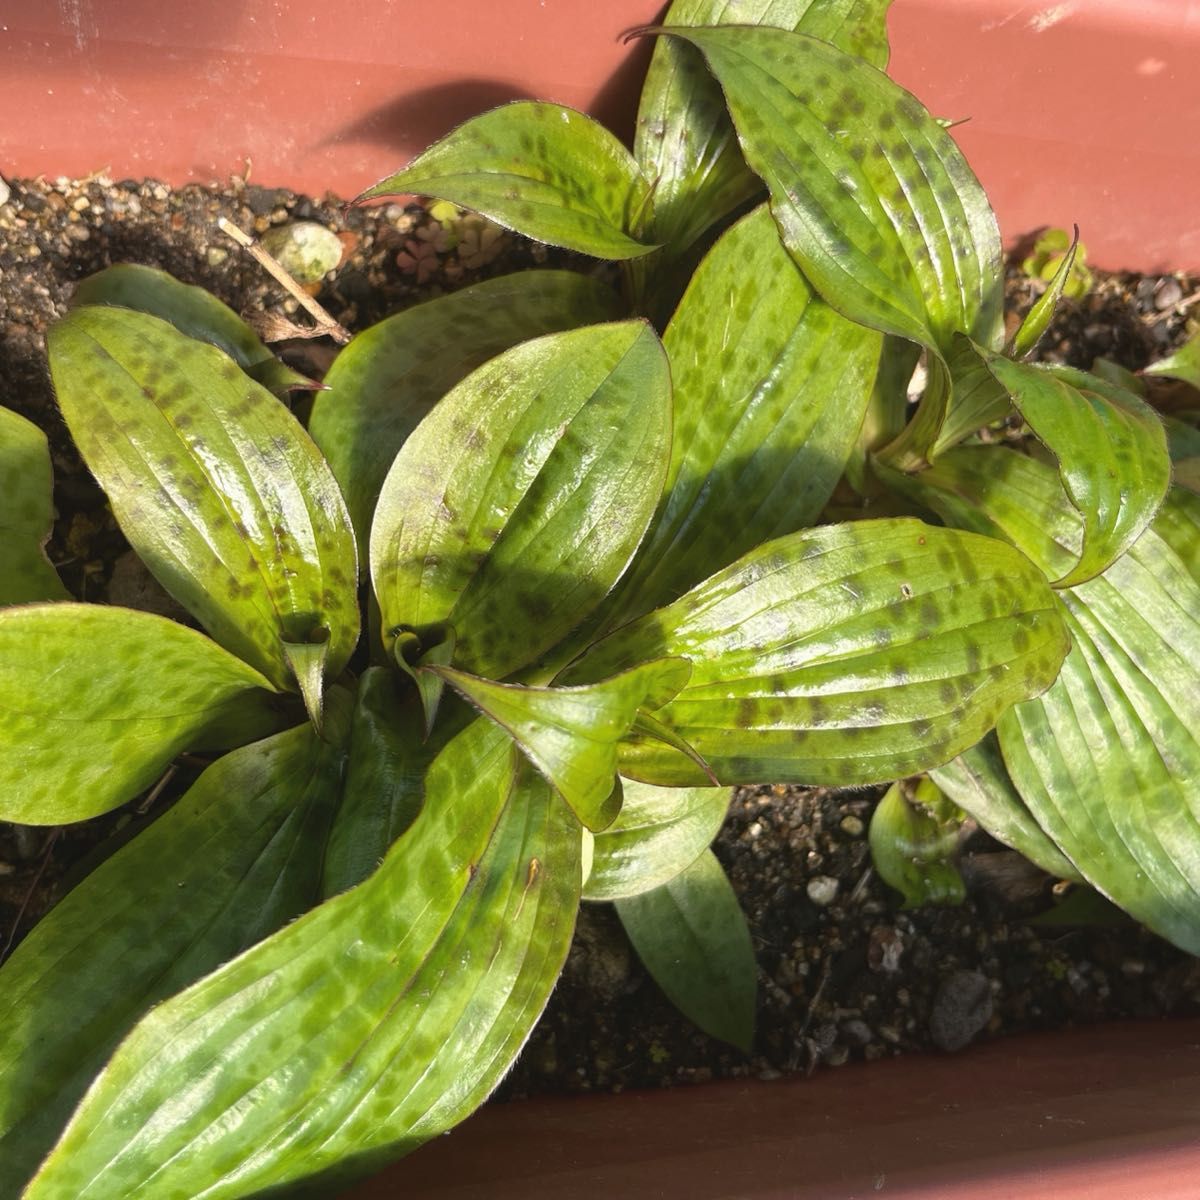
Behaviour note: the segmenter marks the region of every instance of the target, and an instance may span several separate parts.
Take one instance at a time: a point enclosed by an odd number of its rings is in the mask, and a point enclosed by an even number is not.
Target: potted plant
[[[853,785],[934,768],[938,783],[990,830],[1062,876],[1081,875],[1173,940],[1190,947],[1196,926],[1171,879],[1187,873],[1187,830],[1138,846],[1105,796],[1186,741],[1187,625],[1166,620],[1166,597],[1190,594],[1194,500],[1170,483],[1171,460],[1192,455],[1188,426],[1164,430],[1129,380],[1026,365],[1073,266],[1068,253],[1045,296],[1009,338],[1000,325],[999,238],[985,199],[941,125],[876,69],[887,56],[882,14],[803,5],[794,29],[696,24],[688,4],[671,11],[643,102],[635,160],[577,112],[534,102],[477,117],[366,195],[418,190],[481,211],[511,228],[622,264],[620,300],[580,281],[509,282],[501,340],[543,335],[507,350],[485,324],[471,335],[486,362],[440,399],[441,386],[386,432],[370,377],[395,353],[399,324],[367,335],[338,357],[305,435],[269,394],[297,385],[228,313],[168,280],[118,269],[95,278],[51,338],[51,366],[71,431],[139,553],[215,640],[132,613],[35,602],[0,614],[20,719],[10,732],[11,814],[26,820],[71,819],[107,809],[148,784],[183,746],[226,750],[174,810],[99,869],[12,962],[14,1016],[28,1032],[12,1070],[37,1070],[49,1104],[18,1100],[9,1130],[40,1137],[128,1029],[29,1189],[214,1188],[231,1195],[296,1183],[330,1186],[454,1123],[491,1088],[525,1035],[563,957],[578,893],[619,901],[629,928],[670,924],[641,905],[665,891],[701,935],[730,923],[719,871],[686,837],[662,843],[659,827],[706,828],[719,785],[790,778]],[[184,855],[197,830],[215,826],[234,879],[262,860],[230,799],[250,788],[269,800],[266,833],[296,841],[258,929],[235,931],[200,907],[166,938],[110,936],[81,969],[100,982],[119,961],[145,981],[118,980],[96,1010],[104,1030],[47,1044],[64,934],[82,946],[99,911],[140,884],[150,862],[191,879]],[[1152,739],[1125,738],[1096,701],[1081,746],[1061,719],[1061,705],[1113,676],[1101,699],[1155,723]],[[917,512],[810,528],[843,468],[865,502]],[[993,445],[960,445],[1015,406],[1043,457]],[[361,622],[352,584],[364,550],[370,563],[369,657],[350,670]],[[914,345],[925,348],[928,380],[915,415],[904,411]],[[1064,804],[1115,825],[1115,843],[1060,817]],[[1147,784],[1147,799],[1186,784],[1186,760]],[[732,493],[740,461],[769,451],[777,458]],[[84,635],[106,665],[83,672],[74,647]],[[1082,762],[1107,785],[1099,796],[1070,777]],[[663,341],[644,323],[610,319],[630,309],[659,318]],[[144,1016],[166,969],[176,996]],[[765,279],[771,280],[771,321],[755,323]],[[1129,682],[1139,669],[1155,678],[1157,701]],[[36,561],[17,581],[51,589]]]

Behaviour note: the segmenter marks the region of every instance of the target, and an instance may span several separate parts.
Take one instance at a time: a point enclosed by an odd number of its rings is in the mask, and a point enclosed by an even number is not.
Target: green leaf
[[[407,437],[438,400],[483,362],[529,338],[614,318],[619,314],[616,294],[608,287],[585,276],[568,271],[538,270],[506,275],[409,308],[357,335],[338,355],[324,380],[327,390],[316,395],[309,423],[310,434],[326,457],[346,499],[358,539],[361,563],[365,566],[372,515],[387,471]]]
[[[1014,358],[1024,358],[1032,353],[1050,325],[1073,268],[1080,245],[1076,226],[1070,245],[1062,254],[1045,290],[1032,306],[1014,336],[1011,351]],[[1028,272],[1028,259],[1025,267]]]
[[[555,104],[519,100],[470,119],[418,156],[403,170],[384,179],[359,195],[354,203],[382,196],[401,194],[432,196],[481,213],[496,223],[536,240],[601,258],[622,260],[637,257],[655,248],[629,236],[646,201],[647,188],[630,153],[607,129],[580,112]]]
[[[817,291],[828,303],[855,321],[945,351],[954,332],[965,332],[991,347],[1002,337],[1003,272],[998,227],[984,193],[953,141],[917,100],[868,63],[818,39],[780,29],[716,27],[700,29],[673,28],[662,31],[698,46],[720,83],[747,162],[766,183],[783,241]]]
[[[295,678],[311,722],[318,734],[322,732],[323,715],[324,683],[328,651],[328,641],[321,638],[321,634],[328,634],[327,630],[319,629],[314,632],[312,640],[304,643],[283,642],[283,648],[285,659]]]
[[[718,87],[694,49],[677,40],[663,38],[655,47],[641,97],[633,151],[645,177],[653,182],[653,217],[648,233],[676,252],[682,251],[712,224],[761,191],[761,182],[751,174],[742,157]],[[674,0],[664,19],[666,26],[763,25],[796,30],[830,42],[882,69],[888,58],[886,12],[892,0]]]
[[[937,379],[938,386],[926,389],[916,415],[892,445],[883,450],[880,457],[889,464],[904,470],[919,470],[945,451],[984,426],[1003,419],[1013,410],[1013,402],[1006,389],[988,369],[988,363],[970,338],[958,333],[952,338],[946,360],[947,378]]]
[[[48,331],[51,372],[61,408],[80,452],[104,489],[125,535],[155,577],[228,649],[258,669],[280,689],[295,685],[284,642],[307,643],[317,630],[328,630],[327,678],[336,678],[357,643],[359,618],[355,589],[357,567],[351,526],[337,484],[315,446],[287,409],[218,349],[185,336],[155,317],[120,308],[84,307],[73,311]]]
[[[902,894],[904,909],[930,905],[959,905],[965,900],[966,888],[956,864],[958,838],[964,815],[926,778],[917,783],[910,797],[903,782],[893,783],[873,812],[869,828],[869,841],[873,864],[884,883]]]
[[[664,494],[639,553],[607,612],[609,626],[673,599],[711,573],[714,565],[726,563],[764,541],[813,523],[829,498],[854,444],[871,391],[880,352],[880,336],[842,318],[814,296],[782,247],[768,211],[763,206],[731,228],[703,261],[664,336],[675,389],[671,460]]]
[[[1041,697],[1012,709],[998,724],[999,741],[1011,776],[1033,816],[1091,884],[1154,931],[1192,953],[1200,952],[1200,816],[1195,804],[1200,791],[1200,677],[1200,585],[1185,563],[1152,528],[1100,577],[1060,593],[1073,644],[1057,683]]]
[[[282,399],[293,389],[314,389],[319,385],[282,363],[236,313],[206,290],[183,283],[164,271],[142,265],[123,263],[111,266],[82,280],[77,286],[71,300],[71,308],[87,305],[113,305],[159,317],[188,337],[215,345],[231,358],[253,379]]]
[[[583,899],[595,901],[612,901],[655,889],[666,883],[690,866],[714,840],[725,818],[733,792],[727,788],[663,788],[628,780],[623,781],[623,804],[615,822],[594,838],[592,867],[584,886]]]
[[[575,819],[533,771],[515,772],[508,737],[487,722],[476,722],[444,750],[428,774],[425,808],[382,865],[361,885],[330,900],[147,1015],[124,1042],[87,1095],[24,1200],[120,1196],[124,1200],[159,1200],[173,1194],[227,1200],[308,1181],[329,1191],[375,1169],[447,1129],[476,1107],[506,1071],[543,1007],[569,947],[580,890],[580,835]]]
[[[1079,873],[1057,848],[1031,814],[1009,777],[994,734],[989,734],[985,739],[950,762],[929,772],[930,778],[954,803],[972,816],[991,836],[1020,853],[1047,873],[1062,879],[1081,881]]]
[[[646,528],[662,490],[670,446],[670,379],[662,346],[648,325],[633,321],[550,335],[519,346],[486,363],[444,398],[405,442],[383,486],[371,538],[371,568],[388,653],[398,630],[452,626],[458,638],[453,665],[486,678],[503,678],[556,645],[594,610],[627,565]]]
[[[1175,418],[1165,417],[1164,422],[1172,465],[1172,473],[1174,482],[1194,493],[1200,493],[1200,430]]]
[[[1145,368],[1142,374],[1168,377],[1178,379],[1196,388],[1200,388],[1200,327],[1193,325],[1191,335],[1184,345],[1170,355],[1156,361]]]
[[[1155,520],[1154,530],[1172,549],[1196,582],[1200,584],[1200,497],[1193,491],[1178,486],[1173,488]]]
[[[459,732],[469,711],[464,704],[459,719],[440,724],[436,736],[425,738],[420,700],[412,687],[401,689],[392,670],[371,666],[360,677],[353,716],[343,798],[332,829],[324,864],[322,891],[326,898],[360,883],[378,867],[394,842],[409,828],[423,807],[427,770],[453,734]]]
[[[1193,806],[1200,791],[1200,677],[1200,517],[1195,496],[1174,488],[1153,523],[1127,553],[1092,580],[1056,593],[1073,643],[1058,679],[1043,695],[1013,708],[998,723],[999,744],[1011,779],[1031,817],[1086,880],[1149,927],[1193,953],[1200,949],[1200,815]],[[929,501],[947,518],[1006,535],[1051,572],[1077,555],[1083,521],[1068,503],[1052,466],[993,446],[952,452],[921,476]]]
[[[1066,635],[1045,577],[1024,556],[998,541],[924,525],[911,519],[887,519],[821,527],[766,544],[669,605],[608,636],[565,675],[564,683],[606,677],[631,664],[669,655],[691,659],[694,673],[686,689],[654,715],[694,746],[723,784],[791,782],[837,786],[891,780],[942,764],[982,738],[1009,704],[1040,692],[1052,682],[1068,646]],[[663,785],[704,785],[705,775],[682,754],[634,734],[622,747],[620,771],[629,777]]]
[[[589,830],[597,831],[610,825],[620,808],[621,792],[616,786],[617,742],[630,731],[640,708],[658,709],[685,686],[690,675],[690,665],[681,659],[667,659],[640,665],[604,681],[578,687],[530,687],[498,683],[439,665],[427,669],[443,678],[489,718],[503,727]]]
[[[325,840],[340,792],[343,751],[317,738],[307,725],[233,751],[207,769],[181,800],[98,867],[40,922],[0,971],[0,1020],[6,1033],[0,1044],[0,1193],[15,1197],[56,1139],[84,1091],[122,1037],[152,1007],[297,917],[317,900]]]
[[[1025,421],[1058,461],[1060,476],[1069,498],[1084,520],[1083,543],[1077,563],[1057,581],[1057,586],[1071,586],[1099,574],[1133,544],[1152,519],[1170,483],[1170,464],[1163,427],[1155,412],[1139,398],[1117,386],[1076,370],[1019,364],[999,355],[984,353],[989,371],[1009,393]]]
[[[658,888],[616,901],[616,910],[635,950],[660,988],[684,1015],[706,1033],[749,1053],[753,1040],[757,973],[749,932],[742,910],[721,866],[711,851],[705,851],[686,869]]]
[[[263,676],[198,633],[160,617],[127,609],[67,602],[11,607],[0,612],[0,819],[31,824],[68,824],[110,810],[150,786],[178,752],[232,741],[239,745],[276,728],[278,721],[263,690],[271,686]]]
[[[934,512],[948,524],[1013,543],[1051,579],[1066,573],[1078,559],[1083,521],[1070,505],[1051,467],[1005,446],[961,446],[941,455],[931,467],[915,475],[888,474],[888,483]]]
[[[0,496],[4,497],[0,511],[0,605],[20,604],[32,601],[65,599],[69,594],[43,552],[53,524],[52,469],[46,437],[39,428],[16,413],[0,407]]]

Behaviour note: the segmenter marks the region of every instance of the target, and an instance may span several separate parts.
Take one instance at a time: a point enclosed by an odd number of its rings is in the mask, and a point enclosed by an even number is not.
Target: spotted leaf
[[[178,751],[247,742],[277,726],[279,718],[268,703],[268,680],[197,632],[151,614],[113,607],[65,602],[0,608],[0,819],[31,824],[60,824],[84,819],[116,807],[152,784]]]
[[[517,273],[490,280],[409,308],[360,333],[340,352],[324,381],[326,389],[315,398],[309,424],[310,434],[327,459],[342,490],[356,530],[362,565],[366,563],[371,519],[386,473],[407,437],[438,400],[483,362],[529,338],[617,317],[617,297],[611,289],[583,275],[565,271],[542,270]]]
[[[880,335],[845,320],[813,294],[782,246],[765,206],[730,228],[703,262],[664,336],[674,384],[674,426],[666,489],[637,558],[607,609],[609,627],[674,598],[710,574],[714,564],[726,563],[764,541],[812,523],[826,503],[844,467],[862,422],[880,354]]]
[[[120,1040],[149,1009],[283,926],[317,902],[325,840],[340,795],[343,749],[319,738],[307,724],[233,751],[209,767],[179,801],[92,872],[26,938],[0,972],[0,1017],[6,1034],[0,1046],[0,1192],[16,1197],[65,1125],[74,1106]]]
[[[576,687],[530,687],[498,683],[446,667],[428,668],[445,680],[489,718],[508,731],[522,751],[564,799],[585,827],[594,831],[609,826],[619,811],[622,796],[616,780],[618,741],[629,732],[640,708],[658,709],[685,685],[691,670],[686,660],[668,659],[640,665],[604,681]]]
[[[655,248],[630,236],[647,201],[647,187],[630,153],[608,130],[584,114],[556,104],[522,101],[502,106],[465,122],[412,161],[406,168],[365,190],[354,202],[396,194],[430,195],[480,213],[493,221],[536,240],[602,258],[627,259],[640,256]]]
[[[122,264],[111,266],[80,281],[71,299],[72,308],[87,305],[113,305],[142,312],[161,318],[189,337],[215,345],[231,358],[253,379],[281,398],[294,389],[312,389],[318,386],[311,380],[283,364],[261,340],[249,325],[230,308],[204,289],[183,283],[164,271],[138,264]]]
[[[634,146],[635,156],[646,178],[653,182],[653,220],[648,233],[674,251],[683,250],[711,225],[757,194],[763,185],[746,167],[718,87],[693,47],[673,39],[662,39],[655,47],[641,97]],[[888,58],[886,14],[892,0],[675,0],[664,17],[667,26],[760,25],[796,30],[826,40],[882,69]]]
[[[670,445],[670,380],[662,345],[646,324],[632,321],[550,335],[518,346],[485,364],[449,393],[418,426],[399,452],[384,484],[371,537],[371,573],[382,616],[385,647],[390,656],[396,636],[409,628],[432,642],[450,624],[457,638],[452,665],[475,674],[501,680],[558,643],[599,604],[626,566],[644,533],[662,489]]]
[[[1200,811],[1195,800],[1200,793],[1200,677],[1200,586],[1177,555],[1151,526],[1130,550],[1098,577],[1060,593],[1073,645],[1058,681],[1043,697],[1018,706],[999,723],[1000,746],[1014,783],[1041,826],[1092,885],[1153,930],[1192,953],[1200,953]]]
[[[716,27],[663,30],[698,47],[720,83],[747,162],[766,183],[784,242],[820,296],[852,320],[945,351],[954,332],[966,332],[990,347],[1000,344],[1003,295],[1000,242],[996,221],[979,184],[949,135],[919,102],[871,64],[824,41],[785,29]]]
[[[98,306],[77,308],[48,331],[51,371],[59,402],[80,452],[106,492],[122,530],[152,573],[227,648],[247,661],[279,687],[297,687],[284,643],[327,642],[326,679],[337,678],[358,638],[355,546],[349,519],[337,484],[314,444],[288,410],[222,351],[183,335],[163,320],[130,310]]]
[[[26,1193],[25,1200],[119,1196],[126,1200],[157,1200],[169,1194],[228,1200],[271,1190],[336,1189],[442,1133],[477,1106],[507,1070],[546,1002],[570,944],[580,891],[580,835],[574,818],[534,771],[516,769],[508,736],[487,721],[478,721],[451,743],[429,770],[424,810],[377,871],[358,886],[324,903],[146,1015],[128,1036],[92,1087]]]
[[[0,407],[0,537],[0,605],[19,604],[32,601],[66,599],[67,592],[43,551],[50,534],[53,518],[51,461],[45,435],[33,424],[14,412]]]
[[[623,801],[616,821],[594,837],[592,866],[584,887],[585,900],[609,901],[646,892],[663,885],[691,865],[707,849],[719,831],[728,810],[732,794],[729,788],[663,788],[631,780],[622,781]]]
[[[669,605],[607,636],[567,674],[564,683],[604,677],[631,663],[669,655],[689,658],[694,670],[687,688],[654,715],[698,751],[722,784],[785,782],[832,785],[860,784],[895,779],[945,762],[980,739],[1010,704],[1038,693],[1053,681],[1067,648],[1067,636],[1045,577],[1027,558],[1001,542],[902,518],[821,527],[767,543]],[[705,775],[687,756],[634,733],[622,747],[621,773],[659,785],[704,785]]]
[[[1068,496],[1083,518],[1083,537],[1078,559],[1058,581],[1058,586],[1070,586],[1099,574],[1133,544],[1152,519],[1170,483],[1171,465],[1161,420],[1145,402],[1120,387],[1080,371],[1021,364],[996,354],[984,355],[989,371],[1008,392],[1029,427],[1058,460],[1059,472]]]

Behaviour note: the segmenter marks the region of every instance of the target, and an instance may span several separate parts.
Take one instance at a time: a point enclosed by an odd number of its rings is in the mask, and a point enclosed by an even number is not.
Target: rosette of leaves
[[[676,0],[659,28],[641,31],[658,39],[642,102],[634,154],[609,175],[608,219],[625,240],[627,294],[650,311],[672,294],[673,277],[744,206],[765,195],[782,243],[815,296],[830,309],[885,336],[884,348],[847,477],[873,503],[1005,538],[1038,563],[1074,636],[1068,671],[1044,699],[1023,704],[1001,719],[998,736],[939,773],[939,782],[986,827],[1060,875],[1083,876],[1163,935],[1194,949],[1200,914],[1191,880],[1200,851],[1189,813],[1199,780],[1190,753],[1188,698],[1200,693],[1189,631],[1200,605],[1188,577],[1200,555],[1192,509],[1197,449],[1194,422],[1162,418],[1146,403],[1136,382],[1099,364],[1093,374],[1029,362],[1083,250],[1061,237],[1045,291],[1009,344],[1003,342],[1001,250],[995,219],[978,183],[946,130],[914,97],[886,78],[885,1],[712,3]],[[449,168],[466,146],[478,172],[504,174],[503,156],[512,148],[516,174],[542,170],[530,110],[514,105],[467,124],[367,195],[408,188],[481,203]],[[1070,615],[1088,597],[1152,559],[1136,590],[1156,616],[1156,633],[1135,651],[1127,645],[1136,607],[1105,609],[1106,634],[1088,633],[1097,658],[1084,672],[1085,625]],[[1056,539],[1054,554],[998,522],[991,511],[1019,469],[1025,500]],[[514,183],[514,209],[491,209],[493,218],[538,237],[600,253],[526,217]],[[1027,434],[1019,446],[979,445],[978,431],[1016,414]],[[927,383],[914,414],[908,412],[906,391],[918,354],[925,358]],[[720,754],[700,722],[683,731],[702,755]],[[1188,377],[1190,346],[1151,371]],[[659,753],[639,732],[629,759]],[[1177,599],[1169,615],[1151,598],[1169,589]],[[486,122],[490,150],[471,142]],[[960,462],[971,462],[979,475],[968,481]]]
[[[1049,699],[1081,619],[1069,599],[1160,541],[1179,557],[1195,535],[1184,510],[1159,509],[1170,471],[1160,424],[1139,399],[1104,381],[1020,362],[1049,317],[1058,281],[1009,347],[1000,345],[1000,246],[987,201],[942,126],[886,78],[883,0],[712,3],[673,8],[643,98],[643,133],[632,156],[589,119],[551,105],[512,105],[469,123],[376,191],[424,190],[533,237],[628,263],[623,299],[584,275],[545,271],[502,277],[396,314],[340,351],[304,429],[262,380],[258,347],[230,335],[231,312],[160,276],[142,292],[103,274],[50,336],[51,370],[67,424],[133,547],[199,627],[64,600],[39,552],[50,512],[37,439],[5,440],[0,468],[22,472],[21,590],[0,614],[0,817],[63,822],[109,810],[150,786],[181,750],[215,757],[185,796],[93,871],[20,946],[0,977],[0,1184],[33,1200],[327,1192],[443,1132],[483,1100],[519,1051],[562,967],[580,899],[614,902],[656,979],[707,1030],[746,1045],[753,1015],[744,923],[708,846],[736,783],[870,784],[944,766],[998,728],[1002,744],[1060,744],[1077,754]],[[1056,465],[1041,467],[1074,530],[1054,555],[995,521],[943,512],[934,475],[973,433],[1016,407]],[[816,525],[848,464],[866,485],[904,492],[911,515]],[[1070,804],[1071,773],[1015,760],[1008,764],[1036,825],[1034,790]],[[915,345],[926,352],[930,386],[907,425],[903,392]]]

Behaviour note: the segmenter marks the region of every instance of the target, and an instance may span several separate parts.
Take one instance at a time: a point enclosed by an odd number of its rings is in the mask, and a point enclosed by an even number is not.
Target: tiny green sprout
[[[1072,246],[1072,235],[1062,228],[1049,228],[1037,238],[1032,251],[1022,262],[1022,270],[1028,277],[1048,283],[1052,280]],[[1074,301],[1082,300],[1091,290],[1094,282],[1092,274],[1088,267],[1086,246],[1080,241],[1075,247],[1075,258],[1061,293]]]
[[[905,909],[933,904],[956,905],[965,899],[965,884],[957,866],[959,837],[966,815],[950,801],[930,779],[922,778],[911,787],[903,781],[893,784],[876,807],[870,823],[868,836],[874,867],[884,882],[901,893]]]

